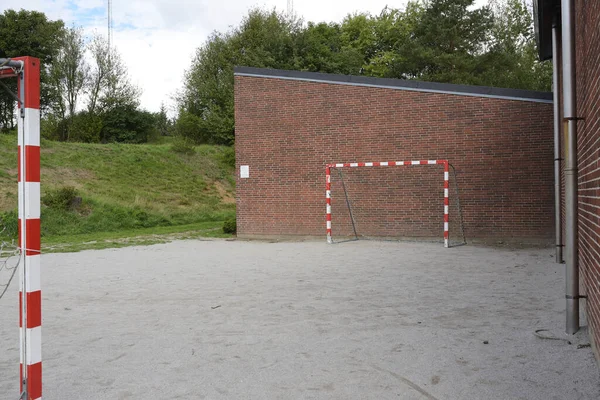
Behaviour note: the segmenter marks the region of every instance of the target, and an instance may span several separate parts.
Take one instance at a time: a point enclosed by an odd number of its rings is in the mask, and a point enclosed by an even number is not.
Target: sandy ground
[[[600,399],[600,376],[590,348],[577,349],[577,344],[588,342],[585,332],[567,341],[542,340],[533,335],[535,329],[551,329],[544,334],[560,336],[564,322],[563,267],[553,263],[552,250],[504,250],[465,246],[445,250],[440,244],[357,242],[330,245],[320,242],[280,243],[229,241],[182,241],[161,245],[43,256],[43,281],[44,399],[453,399]],[[18,316],[14,284],[13,294],[0,300],[0,399],[18,399]]]

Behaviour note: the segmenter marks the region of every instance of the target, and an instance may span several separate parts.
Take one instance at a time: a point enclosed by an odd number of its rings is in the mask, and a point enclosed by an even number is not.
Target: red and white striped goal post
[[[20,364],[20,386],[21,398],[29,400],[42,399],[41,323],[42,319],[41,304],[41,280],[40,257],[41,252],[40,195],[40,60],[32,57],[19,57],[10,59],[0,59],[0,78],[17,78],[18,118],[18,202],[20,265],[19,272],[20,281],[19,298]]]
[[[449,164],[448,160],[418,160],[416,161],[397,161],[375,162],[334,163],[326,165],[326,217],[327,243],[333,243],[332,232],[331,197],[331,168],[348,168],[369,167],[392,166],[406,166],[429,165],[444,165],[444,222],[443,227],[444,247],[449,248]]]

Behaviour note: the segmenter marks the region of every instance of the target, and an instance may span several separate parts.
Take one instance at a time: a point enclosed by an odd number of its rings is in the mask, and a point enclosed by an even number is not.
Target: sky
[[[225,31],[238,24],[251,8],[258,7],[283,11],[287,10],[287,0],[113,0],[113,43],[122,56],[128,68],[131,81],[142,89],[141,106],[150,111],[159,111],[162,102],[173,112],[174,108],[173,96],[182,86],[184,73],[189,67],[196,48],[202,45],[212,31]],[[80,26],[88,36],[95,32],[106,35],[107,29],[107,0],[2,0],[0,12],[9,9],[24,9],[44,12],[51,20],[61,19],[69,26]],[[406,0],[360,0],[294,0],[294,13],[306,21],[341,21],[347,14],[355,12],[368,12],[376,15],[386,6],[401,8]]]

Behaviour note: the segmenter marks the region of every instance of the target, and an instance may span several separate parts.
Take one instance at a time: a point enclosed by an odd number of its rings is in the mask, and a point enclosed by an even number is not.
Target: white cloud
[[[184,72],[189,66],[196,48],[202,44],[213,30],[223,31],[238,24],[252,7],[275,8],[284,12],[287,6],[287,0],[232,0],[226,1],[204,0],[113,0],[114,44],[118,49],[127,65],[133,82],[143,90],[141,101],[143,107],[151,111],[157,111],[163,101],[168,105],[172,105],[170,98],[181,87]],[[105,33],[107,24],[106,9],[107,0],[2,0],[0,12],[10,8],[42,11],[51,19],[63,19],[67,25],[82,25],[88,34],[94,32]],[[356,0],[294,0],[294,12],[306,21],[341,21],[347,14],[355,12],[368,12],[376,15],[387,5],[399,7],[407,1],[372,0],[368,2]]]

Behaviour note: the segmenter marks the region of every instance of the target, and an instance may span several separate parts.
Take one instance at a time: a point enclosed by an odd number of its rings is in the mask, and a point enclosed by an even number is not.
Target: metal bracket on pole
[[[19,398],[19,400],[27,400],[27,380],[26,378],[22,380],[23,390]]]

